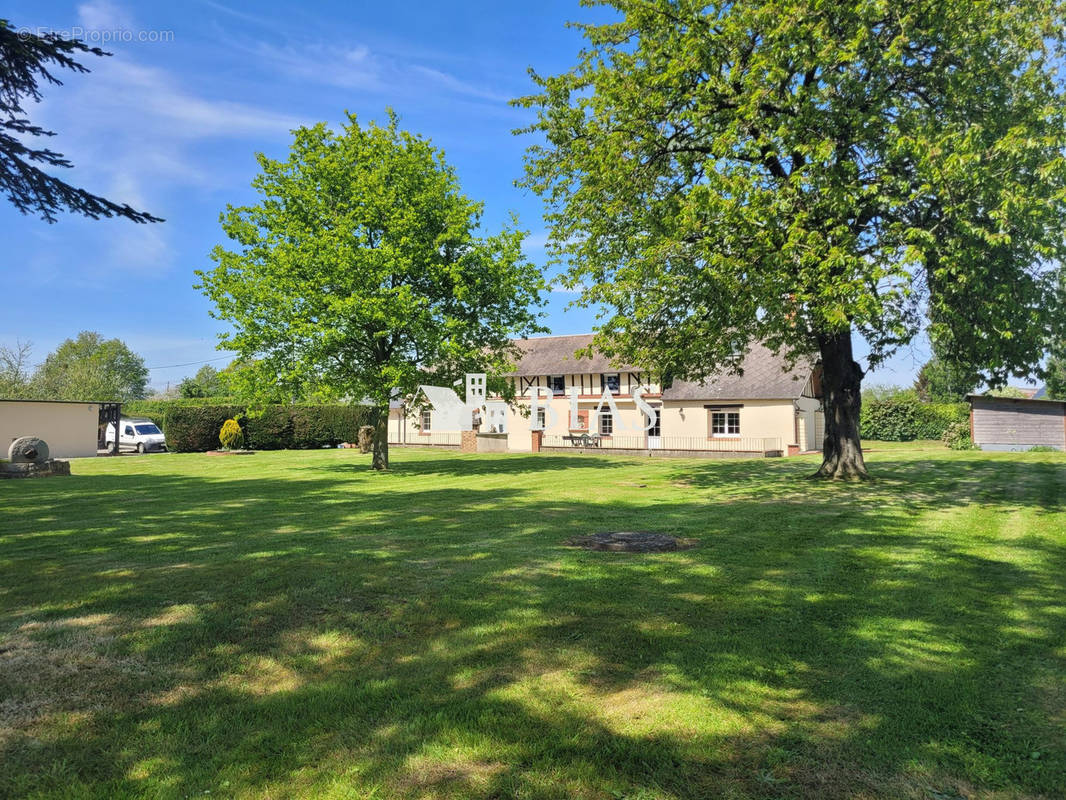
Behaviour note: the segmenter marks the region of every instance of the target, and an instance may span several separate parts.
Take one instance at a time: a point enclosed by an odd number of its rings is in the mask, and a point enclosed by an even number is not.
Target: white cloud
[[[523,251],[527,254],[543,252],[546,247],[550,235],[548,231],[532,232],[523,239]]]
[[[119,51],[112,57],[86,59],[90,74],[67,76],[66,85],[50,91],[34,114],[45,126],[59,133],[50,145],[67,156],[77,167],[61,177],[111,199],[165,218],[171,216],[166,206],[170,189],[184,187],[215,189],[232,184],[232,178],[207,163],[197,146],[217,139],[249,139],[249,155],[262,140],[287,140],[289,131],[310,120],[242,102],[211,98],[185,85],[176,75],[164,69],[142,65]],[[121,221],[107,227],[107,235],[101,237],[103,250],[90,257],[137,275],[159,274],[174,263],[172,240],[180,234],[171,223],[142,225]],[[95,0],[78,6],[79,23],[88,30],[136,30],[137,24],[124,9],[107,0]]]
[[[436,68],[417,64],[384,51],[374,50],[364,44],[342,47],[320,43],[287,44],[279,47],[259,40],[252,43],[234,45],[272,67],[287,78],[295,78],[324,85],[398,96],[450,95],[500,105],[505,104],[513,95],[470,82]]]
[[[134,26],[132,17],[124,10],[107,0],[96,0],[79,5],[77,10],[80,24],[86,29],[93,31],[105,31],[132,30]]]

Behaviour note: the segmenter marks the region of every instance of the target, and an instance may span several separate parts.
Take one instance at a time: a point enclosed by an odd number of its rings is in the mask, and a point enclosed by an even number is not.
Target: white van
[[[119,450],[130,450],[142,453],[154,451],[166,452],[167,448],[164,433],[149,419],[130,419],[122,418],[119,423],[121,432],[119,439]],[[114,424],[108,425],[105,439],[107,449],[111,449],[115,440]]]

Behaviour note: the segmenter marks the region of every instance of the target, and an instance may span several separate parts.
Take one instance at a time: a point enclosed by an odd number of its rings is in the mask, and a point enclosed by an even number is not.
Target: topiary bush
[[[162,415],[162,420],[152,417],[160,426],[166,436],[168,449],[177,452],[202,452],[214,449],[218,446],[219,431],[227,419],[242,419],[244,410],[238,406],[191,406],[179,405],[167,409]]]
[[[242,449],[244,439],[244,435],[240,425],[236,420],[231,418],[226,420],[223,424],[219,436],[219,441],[225,449],[232,450]]]

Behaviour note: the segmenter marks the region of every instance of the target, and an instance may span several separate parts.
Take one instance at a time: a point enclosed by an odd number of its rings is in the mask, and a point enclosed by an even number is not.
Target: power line
[[[165,365],[150,367],[146,367],[149,371],[153,370],[173,368],[189,366],[199,365],[232,358],[232,356],[221,356],[215,358],[198,361],[169,365]]]

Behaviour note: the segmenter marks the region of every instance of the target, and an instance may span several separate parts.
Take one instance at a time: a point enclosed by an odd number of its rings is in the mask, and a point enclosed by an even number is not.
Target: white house
[[[592,334],[579,335],[539,337],[515,341],[522,354],[509,377],[518,400],[510,407],[499,398],[488,398],[481,431],[506,432],[509,450],[519,452],[540,448],[587,446],[603,449],[739,453],[793,453],[819,449],[824,430],[820,408],[818,370],[811,363],[791,366],[762,346],[754,346],[742,363],[742,374],[722,374],[699,381],[676,381],[664,390],[657,377],[624,365],[612,365],[605,356],[579,357],[575,354],[592,343]],[[457,444],[463,427],[454,421],[455,407],[467,408],[453,391],[436,399],[425,393],[430,404],[417,415],[398,408],[389,430],[392,442]],[[534,394],[538,413],[533,416]],[[603,402],[605,391],[611,404]]]

